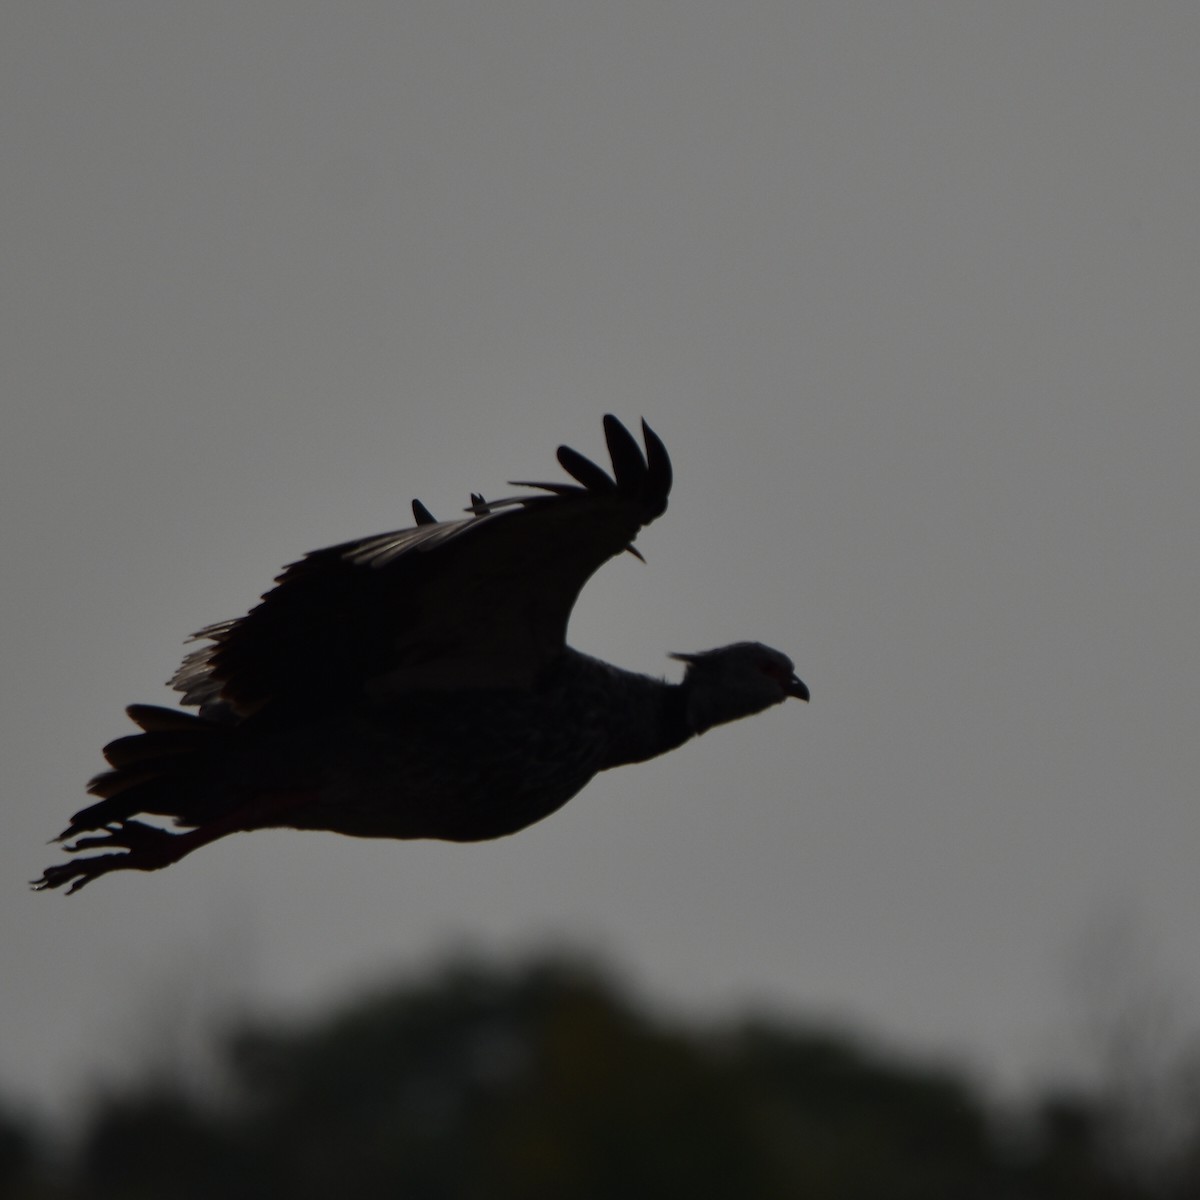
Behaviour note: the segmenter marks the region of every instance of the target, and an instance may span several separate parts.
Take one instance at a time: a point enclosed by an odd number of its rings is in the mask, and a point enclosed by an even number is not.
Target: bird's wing
[[[209,626],[195,636],[209,643],[187,656],[172,682],[187,704],[219,705],[245,716],[277,701],[323,708],[367,696],[382,698],[414,689],[523,686],[563,647],[569,615],[583,584],[606,560],[629,548],[640,528],[664,512],[673,476],[664,444],[643,421],[645,453],[622,423],[606,415],[604,425],[614,476],[567,447],[560,447],[557,458],[576,483],[513,485],[537,488],[542,493],[489,502],[474,494],[468,518],[438,523],[419,502],[414,502],[415,527],[314,551],[285,569],[261,603],[240,619]]]

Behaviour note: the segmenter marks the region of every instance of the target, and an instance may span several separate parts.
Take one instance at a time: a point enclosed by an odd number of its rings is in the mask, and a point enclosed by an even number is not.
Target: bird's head
[[[670,656],[687,664],[684,686],[687,690],[689,726],[698,734],[713,726],[756,713],[792,697],[806,701],[810,699],[809,689],[795,673],[794,665],[786,655],[759,643],[743,642],[707,651],[689,654],[677,653]]]

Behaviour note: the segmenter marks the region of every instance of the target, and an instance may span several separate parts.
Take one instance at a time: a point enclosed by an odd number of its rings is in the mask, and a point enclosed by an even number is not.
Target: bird
[[[686,667],[678,684],[619,668],[567,646],[568,619],[583,585],[603,563],[627,551],[645,562],[633,543],[640,529],[665,513],[673,469],[662,439],[642,420],[642,444],[611,414],[602,419],[612,473],[565,445],[556,456],[572,482],[511,482],[531,492],[491,501],[474,492],[463,517],[439,522],[419,500],[412,500],[414,526],[317,550],[286,567],[247,615],[204,627],[171,681],[184,709],[135,703],[125,710],[138,730],[103,747],[108,767],[87,785],[96,802],[76,813],[57,841],[74,857],[48,867],[32,888],[77,890],[113,870],[155,871],[228,834],[270,828],[331,831],[356,837],[477,842],[513,834],[559,810],[601,771],[653,759],[714,727],[811,694],[787,655],[754,641],[672,656]]]

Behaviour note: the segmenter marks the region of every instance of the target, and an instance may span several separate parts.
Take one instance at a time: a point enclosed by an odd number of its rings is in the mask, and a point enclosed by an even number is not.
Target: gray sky
[[[450,4],[8,4],[0,44],[4,155],[3,395],[5,840],[0,1011],[0,1095],[70,1096],[98,1072],[151,1055],[173,1025],[209,1004],[264,1001],[301,1010],[465,942],[498,951],[576,937],[609,953],[647,992],[713,1013],[747,1001],[863,1025],[906,1044],[962,1053],[1007,1080],[1045,1072],[1062,1057],[1069,959],[1098,911],[1128,905],[1184,995],[1200,994],[1197,847],[1200,451],[1200,11],[1193,3]],[[413,494],[443,516],[510,479],[552,476],[559,441],[599,456],[607,411],[656,426],[676,461],[672,509],[641,538],[648,567],[625,556],[592,581],[572,620],[572,643],[628,667],[671,673],[665,653],[758,638],[791,653],[815,698],[720,730],[659,761],[602,777],[561,812],[514,839],[471,847],[269,832],[227,839],[161,874],[112,876],[73,898],[26,893],[109,738],[127,732],[123,704],[170,700],[165,684],[193,628],[246,610],[282,564],[319,545],[405,525]]]

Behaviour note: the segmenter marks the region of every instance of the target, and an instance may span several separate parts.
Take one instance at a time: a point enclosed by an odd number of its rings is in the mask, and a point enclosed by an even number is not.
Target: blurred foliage
[[[370,995],[302,1028],[244,1024],[223,1041],[227,1080],[219,1095],[162,1072],[129,1089],[95,1098],[67,1162],[55,1163],[36,1133],[10,1113],[0,1113],[0,1196],[17,1200],[260,1200],[264,1197],[432,1200],[630,1200],[682,1196],[838,1200],[1177,1200],[1200,1195],[1200,1173],[1131,1171],[1114,1155],[1111,1116],[1101,1098],[1045,1096],[1028,1113],[1000,1118],[964,1077],[875,1051],[849,1037],[757,1020],[722,1029],[700,1028],[644,1010],[597,967],[564,958],[544,958],[506,969],[471,961],[453,963],[430,978]]]

